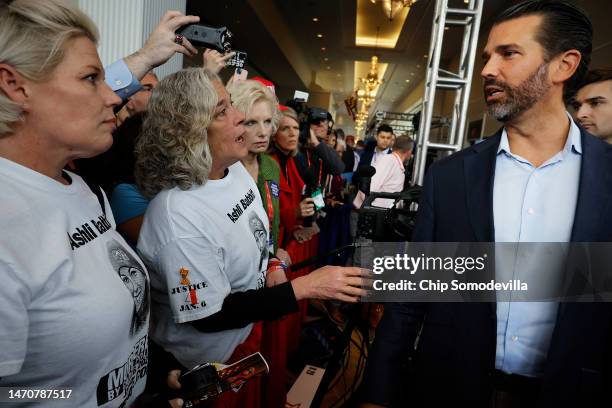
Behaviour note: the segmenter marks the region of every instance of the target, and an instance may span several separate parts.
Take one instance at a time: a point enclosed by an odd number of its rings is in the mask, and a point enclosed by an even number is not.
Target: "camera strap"
[[[318,157],[319,165],[319,169],[317,183],[317,187],[321,187],[322,175],[322,166],[323,168],[322,159]],[[308,149],[306,152],[307,162],[308,169],[312,168],[311,167],[311,153]]]

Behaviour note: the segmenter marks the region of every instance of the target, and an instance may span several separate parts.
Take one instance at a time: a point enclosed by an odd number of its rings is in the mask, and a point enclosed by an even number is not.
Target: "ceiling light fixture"
[[[355,107],[355,114],[354,118],[355,122],[355,130],[357,133],[361,132],[368,121],[369,111],[376,99],[376,95],[378,87],[383,81],[379,78],[378,67],[378,57],[374,54],[371,58],[370,68],[366,76],[359,78],[359,83],[358,88],[351,97],[356,100]],[[377,27],[377,31],[375,47],[375,52],[377,48],[377,43],[380,27]]]
[[[385,14],[389,19],[389,21],[393,21],[393,19],[401,9],[406,8],[410,9],[416,2],[418,0],[381,0],[382,6]],[[371,0],[371,2],[375,4],[377,0]]]
[[[313,22],[317,22],[320,20],[316,17],[313,17],[312,20]]]
[[[322,38],[324,36],[322,34],[318,34],[316,35],[318,38]]]
[[[321,47],[321,51],[326,51],[326,47]]]

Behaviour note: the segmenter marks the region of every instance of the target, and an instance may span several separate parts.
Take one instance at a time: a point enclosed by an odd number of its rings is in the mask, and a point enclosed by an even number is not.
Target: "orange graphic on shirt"
[[[188,269],[183,267],[179,271],[180,274],[182,279],[181,278],[180,284],[186,286],[190,285],[190,280],[186,276],[190,273]],[[198,302],[197,296],[195,288],[191,288],[187,297],[185,301],[185,303],[190,303],[193,305],[197,304]]]

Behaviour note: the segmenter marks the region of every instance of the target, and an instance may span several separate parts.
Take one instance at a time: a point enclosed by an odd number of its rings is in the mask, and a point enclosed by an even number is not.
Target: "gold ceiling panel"
[[[357,0],[356,37],[355,42],[356,46],[362,46],[386,48],[395,48],[403,26],[409,12],[409,8],[402,8],[393,19],[391,22],[385,14],[380,0],[374,4],[369,0]],[[380,29],[377,40],[377,27],[380,27]]]

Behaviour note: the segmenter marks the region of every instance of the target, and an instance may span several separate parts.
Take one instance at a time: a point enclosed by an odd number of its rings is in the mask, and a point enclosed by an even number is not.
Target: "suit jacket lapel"
[[[497,151],[501,138],[501,130],[485,141],[472,147],[473,152],[464,159],[465,189],[469,217],[477,242],[494,242],[493,197],[493,184]],[[496,319],[496,302],[491,302],[482,306],[487,307],[490,321],[494,323]],[[491,324],[491,335],[495,336],[495,324]]]
[[[497,151],[501,138],[501,131],[488,140],[472,147],[473,152],[464,159],[465,187],[469,217],[477,242],[494,242],[493,205],[493,184]]]

